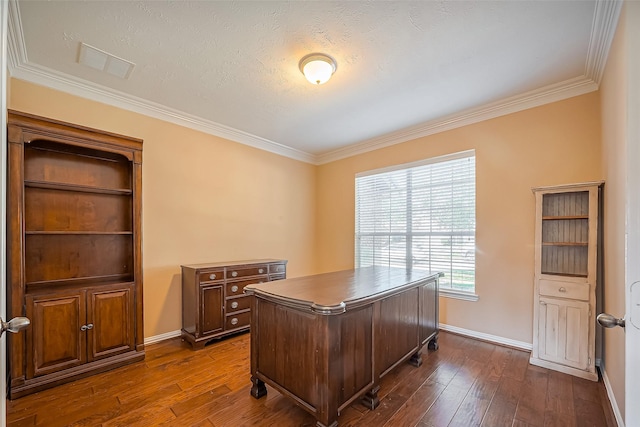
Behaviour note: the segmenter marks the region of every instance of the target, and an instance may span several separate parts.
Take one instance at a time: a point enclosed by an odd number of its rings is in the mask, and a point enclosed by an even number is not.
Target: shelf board
[[[132,195],[132,189],[126,189],[104,188],[84,185],[43,181],[25,180],[24,183],[25,187],[67,191],[84,192],[89,193],[123,195]]]
[[[590,217],[587,215],[572,215],[570,216],[544,216],[543,215],[542,220],[578,220],[587,219]]]
[[[544,246],[572,246],[587,247],[589,243],[577,242],[542,242],[543,247]]]
[[[134,233],[131,231],[115,231],[111,232],[91,231],[25,231],[25,235],[131,235]]]
[[[553,272],[549,272],[541,271],[541,274],[545,275],[556,276],[569,277],[582,278],[586,278],[589,276],[586,274],[575,274],[565,273]]]
[[[99,285],[119,283],[133,283],[133,274],[115,274],[113,275],[93,276],[89,276],[74,278],[70,278],[42,281],[26,282],[25,285],[29,288],[33,288],[48,287],[52,286],[56,287],[69,286],[76,286]]]

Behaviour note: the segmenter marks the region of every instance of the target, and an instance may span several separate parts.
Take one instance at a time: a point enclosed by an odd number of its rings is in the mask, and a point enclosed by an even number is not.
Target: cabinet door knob
[[[231,288],[231,291],[235,293],[236,292],[238,291],[238,287],[237,285],[233,285]]]
[[[559,292],[564,293],[566,293],[566,288],[562,287],[560,287],[559,290]]]
[[[234,270],[231,274],[232,277],[237,277],[238,273],[235,271]]]
[[[213,273],[209,275],[209,279],[211,280],[215,280],[216,279],[216,275],[217,274]]]
[[[232,325],[236,325],[238,323],[238,319],[234,317],[234,318],[231,319],[231,323]]]
[[[86,326],[87,330],[89,330],[93,329],[94,325],[90,323],[91,324],[87,324]]]
[[[86,331],[88,329],[87,326],[88,325],[82,325],[80,328],[81,331]]]
[[[234,301],[234,302],[231,303],[231,308],[235,309],[236,308],[238,307],[238,303]]]

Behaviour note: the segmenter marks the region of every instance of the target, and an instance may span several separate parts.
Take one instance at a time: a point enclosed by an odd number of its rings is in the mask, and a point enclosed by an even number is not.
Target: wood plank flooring
[[[146,360],[141,362],[15,400],[7,402],[7,426],[12,427],[35,426],[181,426],[219,427],[234,426],[315,426],[314,418],[269,387],[267,397],[257,400],[250,396],[249,334],[241,334],[212,344],[199,351],[193,351],[178,338],[147,346]],[[441,331],[438,351],[423,350],[423,365],[417,369],[405,362],[383,378],[379,394],[380,406],[372,412],[357,402],[344,410],[338,420],[340,426],[402,426],[437,427],[441,426],[526,427],[564,427],[577,426],[612,427],[616,425],[602,382],[592,382],[528,364],[529,353],[447,333]]]

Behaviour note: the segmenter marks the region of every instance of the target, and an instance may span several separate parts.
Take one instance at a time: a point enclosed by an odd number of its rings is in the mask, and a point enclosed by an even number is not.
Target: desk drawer
[[[225,305],[225,309],[227,314],[234,312],[243,310],[250,309],[251,301],[249,296],[243,296],[245,297],[231,298],[226,300]]]
[[[268,281],[268,276],[257,277],[252,279],[235,281],[226,283],[226,298],[230,297],[239,296],[243,295],[243,291],[245,286],[252,284],[263,283]]]
[[[201,283],[205,283],[213,281],[224,280],[224,269],[220,269],[218,270],[212,270],[204,271],[200,272],[199,277],[199,282]]]
[[[264,275],[268,274],[268,268],[266,264],[264,265],[256,265],[236,268],[232,267],[227,267],[227,279],[232,279],[253,276]]]
[[[271,264],[269,267],[269,274],[275,274],[280,273],[284,274],[286,272],[286,268],[285,264]]]
[[[228,330],[246,327],[250,325],[251,313],[250,311],[245,311],[247,312],[238,313],[226,316],[225,329]]]
[[[539,291],[540,295],[571,299],[589,301],[589,284],[585,283],[577,283],[554,281],[540,280],[539,285]]]

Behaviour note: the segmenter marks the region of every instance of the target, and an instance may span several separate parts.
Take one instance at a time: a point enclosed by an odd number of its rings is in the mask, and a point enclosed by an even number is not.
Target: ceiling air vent
[[[79,63],[107,73],[120,78],[127,79],[131,73],[135,64],[131,62],[115,56],[89,45],[84,43],[80,43],[78,62]]]

